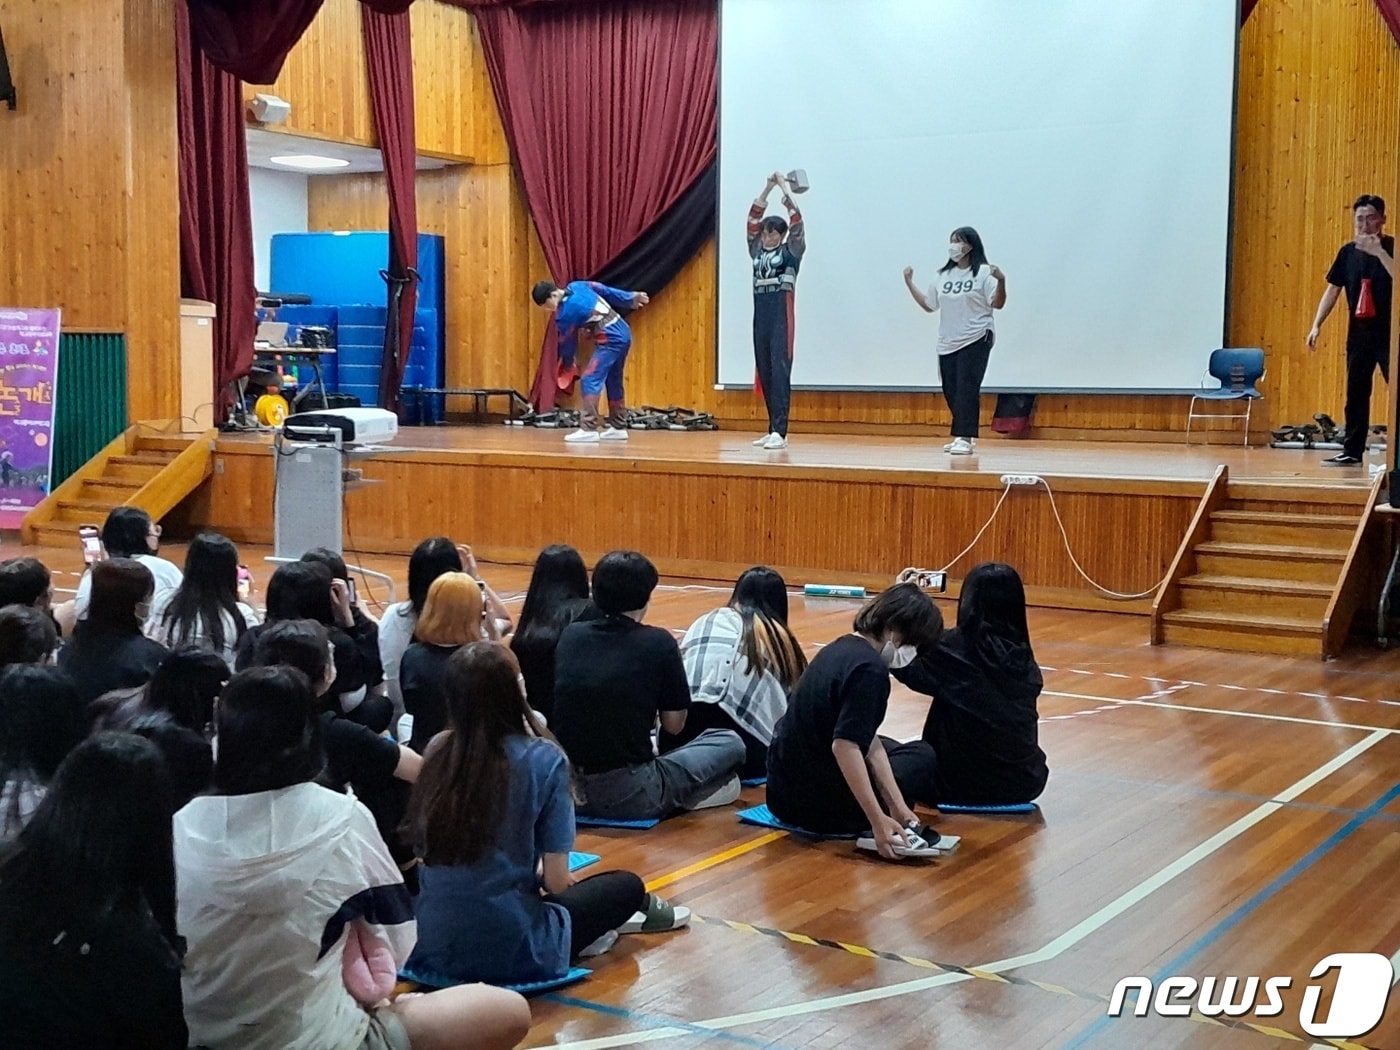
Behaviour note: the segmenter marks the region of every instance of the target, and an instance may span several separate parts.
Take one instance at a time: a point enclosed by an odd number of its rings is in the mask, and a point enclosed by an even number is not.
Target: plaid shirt
[[[740,727],[766,745],[771,743],[776,724],[787,709],[787,694],[778,679],[768,671],[753,672],[741,651],[743,617],[733,609],[724,607],[705,614],[688,629],[680,645],[693,703],[716,703],[729,714]]]

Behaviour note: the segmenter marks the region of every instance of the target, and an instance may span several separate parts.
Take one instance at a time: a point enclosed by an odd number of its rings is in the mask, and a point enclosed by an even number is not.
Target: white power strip
[[[1001,476],[1001,483],[1006,486],[1035,486],[1043,483],[1043,479],[1040,476],[1034,475],[1005,474]]]

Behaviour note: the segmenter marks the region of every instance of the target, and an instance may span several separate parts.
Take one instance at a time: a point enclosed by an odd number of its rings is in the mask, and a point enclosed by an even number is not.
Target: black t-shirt
[[[650,762],[655,758],[650,734],[659,712],[689,710],[691,696],[677,641],[668,630],[639,623],[628,617],[610,616],[595,621],[574,623],[565,629],[556,651],[554,713],[550,727],[579,773],[594,774]]]
[[[394,852],[398,845],[397,827],[405,814],[410,785],[393,777],[399,761],[399,745],[392,740],[330,711],[322,713],[323,743],[327,765],[321,782],[341,792],[348,785],[374,816],[381,835]]]
[[[109,691],[140,686],[149,681],[168,652],[165,647],[135,631],[120,631],[95,625],[88,621],[79,621],[70,639],[59,652],[56,665],[71,679],[80,699],[86,704]]]
[[[1046,757],[1038,742],[1038,715],[1036,702],[1042,688],[1042,676],[1029,645],[998,646],[995,638],[984,638],[979,652],[958,629],[945,632],[936,648],[922,653],[908,667],[890,673],[916,691],[932,697],[922,736],[935,750],[938,758],[936,777],[938,801],[986,805],[1030,802],[1041,794],[1049,777]]]
[[[373,643],[376,648],[371,662],[368,656],[368,642],[364,636],[356,637],[340,626],[330,626],[326,628],[333,652],[333,658],[336,674],[328,693],[335,696],[354,692],[362,687],[370,688],[382,681],[382,670],[377,651],[377,626],[372,624],[375,630]],[[253,666],[254,649],[259,636],[273,621],[248,627],[235,647],[235,670],[241,671]]]
[[[401,659],[399,681],[405,712],[413,716],[413,727],[409,746],[422,755],[433,736],[447,727],[447,705],[444,685],[447,663],[458,647],[454,646],[439,646],[414,641],[408,648]]]
[[[1378,258],[1358,249],[1355,244],[1350,242],[1342,246],[1326,276],[1327,283],[1345,289],[1348,306],[1347,350],[1367,350],[1377,353],[1388,352],[1393,281]],[[1370,318],[1357,318],[1355,314],[1363,280],[1369,280],[1375,315]],[[1395,250],[1393,236],[1382,236],[1382,248],[1393,257]]]
[[[98,1050],[184,1050],[189,1039],[183,1015],[179,956],[159,931],[145,904],[122,903],[99,920],[73,924],[63,937],[27,943],[12,940],[0,918],[0,1045],[45,1050],[67,1050],[78,1047]]]
[[[777,724],[768,757],[767,803],[775,816],[788,823],[823,833],[845,833],[867,829],[870,825],[844,778],[831,747],[836,738],[854,742],[864,755],[874,741],[886,713],[890,691],[889,673],[877,651],[862,637],[848,634],[823,648],[812,661],[792,692],[786,713]]]

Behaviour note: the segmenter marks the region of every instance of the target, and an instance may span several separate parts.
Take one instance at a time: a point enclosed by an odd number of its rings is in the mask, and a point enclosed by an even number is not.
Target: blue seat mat
[[[855,839],[859,837],[859,833],[841,834],[824,834],[784,823],[777,819],[764,804],[738,812],[738,818],[741,822],[761,826],[768,827],[815,839]]]
[[[596,863],[601,860],[600,855],[575,851],[571,851],[569,855],[569,872],[575,872]]]
[[[660,823],[660,819],[626,820],[592,817],[576,814],[576,826],[583,827],[634,829],[649,829]]]
[[[939,802],[936,807],[941,813],[964,814],[1018,814],[1031,813],[1037,811],[1038,807],[1036,803],[991,804],[987,805],[945,803]]]
[[[766,785],[768,777],[764,776],[740,780],[743,787],[754,787]]]
[[[506,984],[497,986],[525,995],[539,994],[568,986],[584,979],[593,973],[590,969],[579,967],[571,967],[565,974],[556,978],[519,984]],[[411,982],[427,988],[438,989],[452,986],[457,983],[467,983],[447,980],[440,976],[407,969],[400,971],[400,980]]]

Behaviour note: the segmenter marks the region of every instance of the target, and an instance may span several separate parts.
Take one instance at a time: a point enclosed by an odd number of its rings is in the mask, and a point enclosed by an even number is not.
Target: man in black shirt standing
[[[594,569],[592,588],[600,619],[572,623],[562,633],[555,656],[555,704],[550,727],[573,765],[580,794],[579,814],[617,820],[659,819],[674,812],[726,804],[739,797],[738,770],[746,758],[746,747],[737,732],[709,729],[690,742],[657,757],[651,733],[658,722],[671,735],[682,731],[691,700],[687,676],[676,640],[669,631],[641,623],[659,576],[651,561],[634,551],[614,551],[604,556]]]
[[[1385,202],[1381,197],[1369,194],[1358,197],[1353,206],[1355,238],[1342,246],[1326,276],[1327,284],[1306,342],[1314,350],[1321,327],[1345,288],[1349,310],[1346,350],[1347,382],[1345,409],[1345,434],[1342,453],[1324,461],[1325,465],[1348,466],[1362,463],[1369,431],[1369,409],[1374,371],[1377,366],[1388,383],[1391,327],[1390,320],[1394,270],[1394,238],[1381,233],[1385,220]]]

